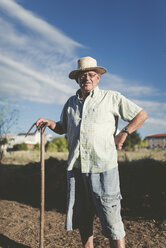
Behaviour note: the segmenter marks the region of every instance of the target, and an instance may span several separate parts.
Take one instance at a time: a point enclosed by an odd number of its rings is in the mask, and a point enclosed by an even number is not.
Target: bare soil
[[[129,162],[120,162],[119,167],[121,182],[121,189],[123,197],[122,204],[122,216],[124,221],[126,233],[126,248],[166,248],[166,182],[165,178],[166,172],[166,163],[150,159],[146,159]],[[0,164],[0,247],[7,248],[35,248],[39,247],[40,226],[40,163],[30,163],[26,165]],[[64,230],[65,216],[66,192],[66,175],[65,170],[67,161],[51,158],[46,161],[46,187],[45,226],[45,248],[58,248],[62,247],[67,248],[77,248],[82,247],[78,231],[77,230],[68,232]],[[104,248],[109,247],[108,240],[101,235],[101,228],[97,216],[94,223],[94,240],[95,248]]]

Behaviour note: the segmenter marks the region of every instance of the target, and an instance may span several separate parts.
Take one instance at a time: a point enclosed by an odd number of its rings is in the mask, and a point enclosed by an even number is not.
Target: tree
[[[13,150],[16,151],[27,151],[28,149],[27,145],[24,143],[20,143],[22,144],[16,144],[13,146]]]
[[[52,151],[60,152],[64,152],[68,151],[67,145],[67,141],[65,137],[59,137],[55,138],[52,142],[48,142],[46,145],[46,151],[47,151],[54,152]]]
[[[40,150],[40,143],[38,143],[34,145],[33,150],[38,151]]]
[[[46,145],[46,151],[53,152],[57,152],[58,150],[58,149],[56,144],[52,142],[48,142]]]
[[[141,139],[139,133],[136,131],[131,134],[129,135],[128,136],[125,141],[123,147],[124,148],[128,147],[129,148],[135,148],[133,147],[141,142]]]
[[[7,138],[3,137],[1,137],[0,140],[0,163],[2,159],[4,154],[5,148],[4,146],[8,143]]]
[[[60,152],[64,152],[68,151],[67,145],[67,141],[66,138],[62,137],[57,137],[59,138],[55,138],[53,142],[54,142],[54,143],[57,147],[57,151]]]
[[[4,100],[0,99],[0,163],[3,157],[4,153],[2,146],[5,144],[7,144],[7,140],[5,136],[10,130],[12,126],[12,125],[16,125],[18,118],[18,111],[14,105],[13,104],[9,104],[7,100]]]

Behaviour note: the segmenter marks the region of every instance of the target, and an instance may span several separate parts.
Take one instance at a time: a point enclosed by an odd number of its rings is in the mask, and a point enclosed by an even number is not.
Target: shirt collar
[[[98,94],[99,90],[99,87],[97,86],[90,92],[90,96],[93,97]]]
[[[99,87],[97,86],[90,92],[89,96],[94,97],[96,94],[97,96],[97,94],[99,91]],[[79,99],[80,99],[81,93],[81,89],[77,90],[76,94],[78,98]]]

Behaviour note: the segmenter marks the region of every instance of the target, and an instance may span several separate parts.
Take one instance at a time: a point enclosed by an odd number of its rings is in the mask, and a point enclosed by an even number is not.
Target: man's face
[[[86,92],[87,93],[88,93],[94,89],[97,85],[100,79],[101,75],[96,73],[95,71],[87,71],[80,73],[78,76],[77,82],[79,85],[82,91]]]

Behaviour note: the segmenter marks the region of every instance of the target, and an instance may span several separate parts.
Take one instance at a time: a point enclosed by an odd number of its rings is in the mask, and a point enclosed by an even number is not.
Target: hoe
[[[45,202],[45,162],[44,158],[45,146],[44,136],[44,132],[48,124],[49,123],[45,122],[41,124],[40,125],[40,126],[36,128],[36,130],[32,133],[34,134],[38,131],[40,132],[41,136],[40,154],[41,170],[41,198],[40,215],[40,248],[44,248],[44,220]],[[35,122],[28,131],[25,137],[29,134],[32,129],[36,124]]]

